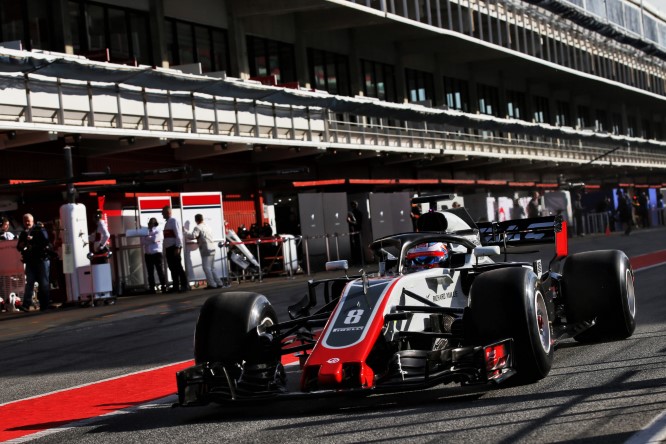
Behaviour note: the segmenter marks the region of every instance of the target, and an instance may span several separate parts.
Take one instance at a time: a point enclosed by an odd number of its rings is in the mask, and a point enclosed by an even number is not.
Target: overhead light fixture
[[[63,138],[64,142],[69,145],[76,144],[78,144],[81,140],[81,135],[79,134],[67,134],[63,136]]]
[[[175,139],[168,142],[171,149],[177,149],[181,148],[184,144],[184,141],[181,139]]]

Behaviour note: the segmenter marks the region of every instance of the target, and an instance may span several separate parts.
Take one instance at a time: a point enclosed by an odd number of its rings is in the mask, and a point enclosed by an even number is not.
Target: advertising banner
[[[162,210],[164,206],[171,206],[171,197],[167,195],[163,196],[141,196],[137,197],[138,201],[139,215],[139,227],[147,227],[150,218],[155,217],[157,220],[160,226],[163,226],[165,221],[162,215]],[[172,216],[179,218],[178,212],[174,211]]]
[[[190,192],[181,194],[181,214],[184,231],[190,234],[196,225],[195,214],[201,214],[205,223],[211,230],[216,243],[225,242],[224,221],[222,203],[222,194],[218,192]],[[183,250],[187,274],[190,280],[204,280],[205,276],[201,264],[201,258],[196,241],[185,236],[186,246]],[[227,277],[226,269],[223,265],[222,254],[227,250],[217,248],[214,264],[214,268],[219,277]]]

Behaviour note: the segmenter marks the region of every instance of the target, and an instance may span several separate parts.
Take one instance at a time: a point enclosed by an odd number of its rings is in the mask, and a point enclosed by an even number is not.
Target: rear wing
[[[555,259],[560,259],[566,257],[568,253],[567,232],[567,225],[561,215],[522,219],[517,219],[498,222],[477,222],[481,244],[485,246],[496,246],[505,247],[547,244],[555,243]]]

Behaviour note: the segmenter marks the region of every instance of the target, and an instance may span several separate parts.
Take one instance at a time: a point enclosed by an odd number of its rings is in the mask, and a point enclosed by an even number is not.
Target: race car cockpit
[[[425,269],[441,267],[445,268],[449,266],[449,248],[442,242],[430,242],[417,245],[409,250],[405,256],[404,272],[408,273]]]

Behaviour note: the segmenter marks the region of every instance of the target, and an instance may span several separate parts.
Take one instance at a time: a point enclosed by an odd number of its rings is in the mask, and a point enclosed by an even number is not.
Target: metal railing
[[[648,168],[666,168],[666,150],[659,146],[646,143],[626,149],[615,150],[619,144],[626,143],[612,138],[579,137],[575,134],[558,137],[511,132],[490,131],[477,128],[459,128],[448,124],[406,121],[336,113],[322,108],[279,104],[241,99],[219,97],[198,93],[183,93],[131,88],[124,86],[36,79],[26,74],[25,78],[3,77],[4,87],[0,93],[0,126],[11,129],[42,130],[47,140],[51,131],[77,132],[108,137],[117,137],[119,149],[140,141],[139,137],[146,137],[152,145],[167,144],[171,140],[187,140],[198,144],[235,143],[250,147],[256,144],[327,149],[371,150],[381,153],[401,153],[436,157],[455,155],[557,162],[611,164],[617,166]],[[7,147],[19,139],[5,142]]]

